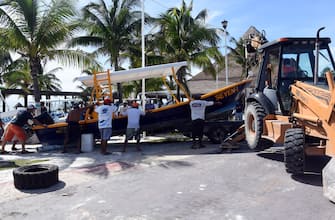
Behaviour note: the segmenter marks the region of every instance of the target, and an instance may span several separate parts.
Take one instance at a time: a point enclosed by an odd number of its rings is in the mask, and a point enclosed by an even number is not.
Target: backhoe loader
[[[316,38],[281,38],[275,41],[266,43],[257,48],[260,55],[260,68],[257,76],[255,88],[248,92],[246,99],[245,118],[245,132],[247,143],[251,149],[262,150],[270,147],[274,144],[284,144],[284,161],[287,173],[302,174],[305,170],[307,156],[320,155],[335,157],[335,106],[334,61],[329,48],[330,38],[320,38],[319,33],[324,28],[319,28]],[[324,195],[331,200],[335,202],[335,164],[330,169],[332,159],[323,171]]]

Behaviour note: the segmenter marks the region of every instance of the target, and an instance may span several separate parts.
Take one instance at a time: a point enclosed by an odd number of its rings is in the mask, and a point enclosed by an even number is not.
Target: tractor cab
[[[316,53],[315,44],[316,38],[280,38],[280,39],[272,42],[266,43],[259,47],[258,51],[262,53],[262,58],[258,75],[256,81],[256,95],[248,99],[257,99],[264,107],[267,114],[273,113],[285,115],[288,115],[291,107],[290,85],[297,81],[301,81],[311,83],[315,82],[315,75],[314,77]],[[334,64],[328,44],[330,43],[330,38],[319,38],[319,58],[317,74],[317,78],[318,86],[327,87],[327,81],[325,77],[325,73],[330,70],[332,73],[334,70]]]

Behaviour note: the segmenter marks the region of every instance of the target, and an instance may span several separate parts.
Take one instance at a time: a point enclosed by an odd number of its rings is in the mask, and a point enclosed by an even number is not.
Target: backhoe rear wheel
[[[247,142],[250,149],[257,150],[263,150],[270,147],[273,143],[270,141],[261,138],[261,136],[263,132],[263,120],[265,116],[265,111],[264,109],[259,103],[255,102],[250,102],[252,103],[248,104],[245,112],[245,133]]]
[[[305,137],[304,130],[300,128],[291,128],[293,129],[289,129],[285,132],[284,153],[284,161],[287,173],[297,174],[300,174],[304,172],[305,157],[304,150]]]

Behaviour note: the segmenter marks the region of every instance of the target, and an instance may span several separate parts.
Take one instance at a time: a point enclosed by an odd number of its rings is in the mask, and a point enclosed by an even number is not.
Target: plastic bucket
[[[86,134],[82,134],[81,137],[81,151],[84,152],[92,152],[94,147],[94,135],[90,133]]]

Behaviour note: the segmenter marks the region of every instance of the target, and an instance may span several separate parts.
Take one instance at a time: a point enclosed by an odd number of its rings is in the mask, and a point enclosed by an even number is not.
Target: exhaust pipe
[[[318,82],[318,74],[319,62],[319,58],[320,42],[319,40],[320,36],[320,32],[326,28],[324,27],[322,27],[318,29],[315,43],[315,48],[316,54],[315,61],[314,78],[314,84],[315,86]]]

